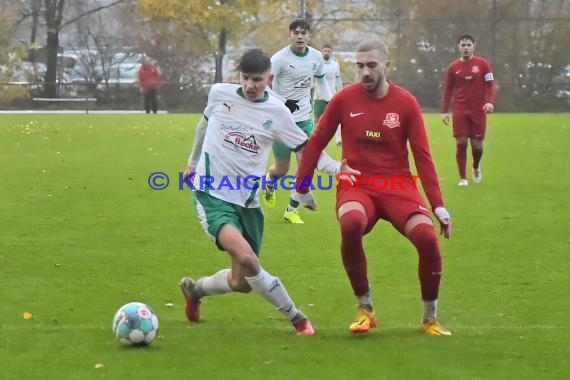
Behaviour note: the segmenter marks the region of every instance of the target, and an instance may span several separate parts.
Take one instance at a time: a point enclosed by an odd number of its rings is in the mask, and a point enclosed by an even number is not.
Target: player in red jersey
[[[360,172],[353,186],[343,178],[337,189],[336,209],[341,231],[341,252],[343,263],[353,290],[359,302],[359,312],[355,321],[349,328],[354,333],[367,332],[377,324],[369,287],[366,256],[363,247],[363,236],[370,232],[379,219],[387,220],[416,247],[419,255],[419,277],[424,308],[422,323],[422,330],[431,335],[452,335],[437,321],[437,306],[442,263],[438,239],[430,214],[411,176],[407,146],[409,142],[419,175],[432,209],[439,220],[444,237],[449,238],[451,231],[450,215],[444,207],[436,172],[430,153],[426,132],[419,104],[411,93],[399,86],[386,80],[386,73],[390,65],[386,46],[378,41],[372,40],[359,43],[356,52],[356,61],[360,82],[345,87],[332,98],[305,148],[297,174],[297,197],[304,206],[315,202],[307,188],[320,154],[334,135],[338,125],[342,126],[342,157],[350,168]],[[380,190],[375,178],[403,180],[403,186],[385,186]]]
[[[449,65],[446,72],[442,111],[442,121],[446,126],[449,122],[449,111],[452,95],[454,100],[453,109],[453,135],[456,140],[456,159],[460,177],[459,186],[467,186],[468,182],[466,173],[467,151],[468,141],[470,141],[473,159],[473,183],[479,183],[482,179],[480,164],[483,152],[483,142],[486,131],[486,114],[494,111],[495,91],[495,83],[491,67],[488,61],[480,57],[474,55],[475,43],[473,36],[466,34],[458,38],[458,45],[461,56]]]

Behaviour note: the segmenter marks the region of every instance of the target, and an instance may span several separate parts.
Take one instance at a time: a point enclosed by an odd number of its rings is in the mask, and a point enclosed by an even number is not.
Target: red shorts
[[[362,204],[367,214],[368,222],[366,233],[370,231],[379,219],[383,219],[389,221],[400,233],[404,234],[404,228],[406,223],[412,215],[418,213],[423,214],[431,218],[430,210],[426,206],[421,195],[418,190],[412,188],[400,189],[396,188],[392,189],[381,190],[375,189],[371,186],[361,186],[357,188],[352,187],[345,189],[337,189],[337,196],[336,209],[348,201],[356,201]]]
[[[481,109],[482,110],[464,110],[454,111],[453,116],[453,135],[455,138],[460,137],[467,137],[482,140],[485,138],[486,128],[486,123],[487,115],[485,111]]]

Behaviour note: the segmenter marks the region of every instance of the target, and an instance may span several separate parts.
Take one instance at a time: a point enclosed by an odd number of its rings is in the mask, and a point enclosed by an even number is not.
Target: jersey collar
[[[290,45],[290,51],[295,55],[300,57],[304,57],[308,55],[309,51],[309,49],[308,45],[303,53],[297,53]]]
[[[268,100],[269,96],[267,91],[265,91],[264,93],[264,97],[253,102],[258,103],[266,102]],[[244,96],[242,86],[238,87],[237,91],[236,91],[238,95],[247,100]]]

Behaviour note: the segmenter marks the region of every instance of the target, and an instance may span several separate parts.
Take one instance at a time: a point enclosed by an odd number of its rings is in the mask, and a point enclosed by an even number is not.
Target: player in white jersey
[[[212,87],[204,114],[197,128],[194,144],[184,175],[187,184],[193,188],[193,204],[199,219],[206,232],[215,242],[220,250],[226,251],[231,259],[231,268],[223,269],[212,275],[200,278],[196,281],[189,277],[183,278],[180,284],[186,302],[185,313],[190,322],[198,322],[200,318],[200,305],[202,297],[231,292],[249,292],[253,290],[260,294],[290,320],[299,335],[314,335],[314,329],[306,316],[296,307],[279,278],[268,273],[261,266],[258,256],[260,252],[264,226],[262,210],[259,206],[258,192],[263,184],[265,167],[273,142],[278,139],[295,151],[301,150],[308,138],[296,125],[290,112],[280,99],[269,94],[265,89],[270,79],[271,60],[261,49],[250,49],[242,56],[238,65],[240,73],[240,84],[217,84]],[[340,164],[327,156],[322,156],[323,165],[342,171],[351,170],[344,161]],[[317,208],[310,196],[299,195],[298,200],[306,207]]]
[[[299,128],[309,137],[315,127],[312,118],[311,91],[314,77],[324,100],[331,99],[331,93],[323,71],[324,61],[322,55],[318,50],[307,45],[310,40],[310,25],[304,19],[299,19],[292,22],[289,26],[289,39],[291,43],[273,55],[271,59],[272,65],[272,89],[279,95],[285,99],[285,103],[290,110]],[[266,177],[268,181],[286,175],[290,167],[292,149],[279,142],[274,142],[273,151],[275,158],[275,164],[270,167]],[[291,197],[289,205],[284,214],[285,221],[297,224],[303,223],[297,211],[299,203]],[[276,202],[274,189],[268,185],[264,195],[265,204],[269,207],[274,207]]]
[[[204,119],[208,124],[200,151],[194,150],[194,154],[203,153],[196,167],[196,179],[193,184],[196,189],[207,193],[216,198],[244,207],[259,207],[257,193],[263,185],[261,182],[266,168],[266,164],[274,140],[279,139],[295,151],[300,150],[307,138],[298,128],[290,128],[293,123],[291,114],[287,110],[281,100],[266,93],[263,98],[253,102],[244,96],[243,89],[236,84],[214,84],[209,94],[207,107],[204,112]],[[189,165],[194,166],[193,159]]]
[[[325,44],[321,49],[324,61],[324,73],[331,92],[331,96],[334,96],[342,87],[342,81],[339,63],[332,57],[332,46],[329,44]],[[328,101],[324,99],[317,87],[315,92],[314,109],[315,124],[318,123],[320,117],[323,113],[328,103]],[[341,145],[342,140],[341,135],[340,125],[335,132],[335,140],[337,145]]]

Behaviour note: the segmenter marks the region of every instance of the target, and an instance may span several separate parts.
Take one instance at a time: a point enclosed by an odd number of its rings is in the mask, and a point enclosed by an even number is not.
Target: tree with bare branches
[[[105,5],[101,5],[86,11],[68,20],[63,20],[64,9],[66,6],[66,0],[44,0],[43,9],[41,13],[45,21],[47,32],[46,46],[47,64],[46,62],[47,69],[45,79],[45,97],[57,97],[57,56],[59,48],[59,33],[65,27],[74,23],[83,17],[96,12],[110,8],[127,0],[115,0]]]

